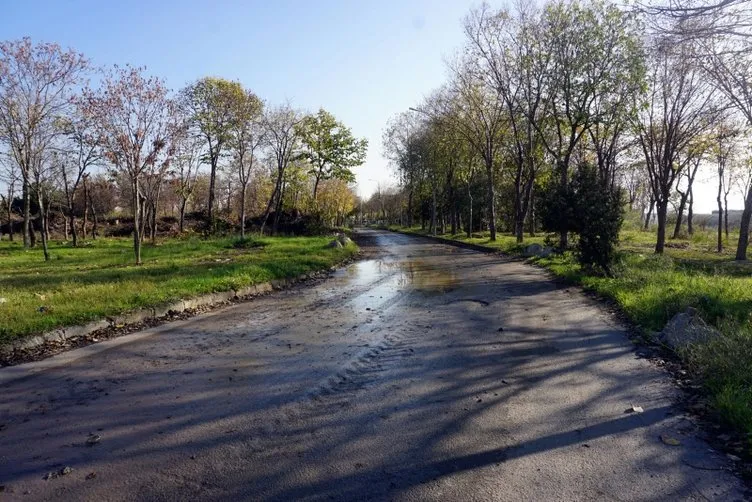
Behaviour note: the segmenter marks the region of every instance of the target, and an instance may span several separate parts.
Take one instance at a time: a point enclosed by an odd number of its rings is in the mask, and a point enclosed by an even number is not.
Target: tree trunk
[[[22,188],[23,208],[23,238],[24,248],[27,249],[34,246],[34,239],[31,235],[32,231],[31,224],[31,216],[30,185],[28,179],[24,179]]]
[[[678,239],[680,234],[684,211],[686,203],[688,196],[688,192],[684,192],[681,196],[678,212],[677,210],[677,218],[673,234],[671,239]]]
[[[411,185],[409,192],[408,193],[408,203],[407,212],[408,210],[407,219],[407,224],[408,228],[412,227],[413,225],[413,190]]]
[[[93,221],[92,231],[91,235],[93,240],[96,240],[97,235],[98,231],[98,218],[95,206],[94,205],[90,198],[89,202],[91,209]]]
[[[48,235],[47,216],[43,199],[42,190],[37,186],[37,197],[39,208],[39,214],[41,221],[41,233],[43,252],[45,261],[49,261],[50,259],[48,247]]]
[[[495,200],[495,190],[493,180],[493,172],[491,162],[487,162],[488,188],[487,186],[489,201],[488,200],[489,222],[490,241],[496,241],[496,223]]]
[[[652,219],[652,214],[655,206],[656,200],[652,197],[651,197],[647,213],[646,215],[643,229],[646,231],[649,229],[649,226]]]
[[[693,219],[694,214],[693,211],[693,204],[694,200],[692,187],[690,186],[688,189],[688,194],[689,200],[688,204],[687,225],[687,231],[689,236],[692,236],[694,234]]]
[[[142,218],[141,215],[141,198],[139,192],[139,181],[137,178],[132,181],[133,201],[133,211],[134,229],[133,233],[134,245],[134,253],[137,265],[142,265],[141,256],[141,231],[140,227]]]
[[[560,184],[562,191],[566,190],[568,183],[568,175],[566,167],[566,164],[562,163],[559,167],[560,171]],[[559,238],[559,247],[562,252],[568,247],[568,229],[565,228],[560,231]]]
[[[156,244],[157,228],[157,210],[156,201],[154,201],[151,210],[150,236],[152,244]]]
[[[7,208],[9,239],[11,242],[14,241],[14,234],[12,216],[12,203],[13,199],[12,195],[9,195]]]
[[[215,159],[214,151],[210,151],[210,163],[211,165],[210,178],[209,195],[207,211],[207,219],[208,233],[214,233],[214,216],[213,209],[215,198],[215,187],[216,177],[217,159]]]
[[[663,254],[665,246],[665,240],[667,216],[668,197],[664,197],[663,201],[658,201],[656,205],[657,207],[657,222],[658,226],[657,233],[657,240],[655,250],[655,254]]]
[[[467,226],[466,230],[468,239],[472,237],[473,212],[473,199],[471,189],[471,185],[468,181],[467,188],[469,203],[469,213]]]
[[[722,233],[723,233],[723,208],[721,195],[722,193],[722,172],[719,177],[719,182],[717,198],[718,212],[718,218],[717,241],[717,252],[720,253],[723,251]]]
[[[530,237],[536,237],[536,226],[535,205],[534,194],[531,190],[531,199],[529,204],[528,219],[528,232]]]
[[[179,213],[179,230],[181,234],[184,232],[185,213],[187,204],[187,198],[182,198],[181,201]]]
[[[245,232],[246,210],[246,196],[247,184],[242,182],[241,186],[240,207],[240,221],[241,235],[241,239],[245,239]]]
[[[749,242],[749,237],[750,221],[752,218],[752,184],[750,184],[745,201],[744,208],[741,219],[741,225],[735,260],[742,261],[747,259],[747,250]]]
[[[273,223],[272,230],[272,234],[275,235],[278,233],[279,224],[281,216],[282,208],[283,204],[284,184],[283,183],[278,195],[275,210],[275,217]]]
[[[729,236],[729,217],[728,202],[728,193],[724,193],[724,224],[725,236],[727,240]]]
[[[88,175],[83,175],[82,182],[83,180],[83,186],[84,194],[83,192],[84,202],[84,210],[82,226],[82,235],[85,240],[87,234],[88,220],[90,197],[87,180]]]
[[[432,186],[432,207],[431,216],[430,233],[435,236],[437,233],[437,223],[436,219],[437,207],[436,186]]]

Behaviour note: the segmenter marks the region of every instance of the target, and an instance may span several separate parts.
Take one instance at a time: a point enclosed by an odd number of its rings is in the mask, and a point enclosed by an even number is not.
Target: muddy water
[[[728,462],[699,439],[696,426],[673,405],[678,395],[667,375],[635,355],[622,327],[578,291],[555,286],[542,272],[519,263],[406,236],[369,231],[384,251],[380,258],[355,263],[316,286],[293,289],[153,331],[153,336],[3,386],[0,398],[0,499],[18,500],[737,500],[744,496],[740,482],[728,472]],[[660,442],[661,434],[680,439],[678,448]],[[631,404],[643,407],[645,413],[624,415]]]

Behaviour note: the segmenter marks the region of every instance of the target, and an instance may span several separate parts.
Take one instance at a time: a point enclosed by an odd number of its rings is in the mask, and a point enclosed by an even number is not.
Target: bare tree
[[[70,116],[60,119],[58,125],[65,139],[63,143],[59,148],[60,155],[57,159],[59,173],[62,179],[73,246],[78,246],[75,204],[77,192],[89,169],[101,161],[101,149],[92,123],[85,117],[82,107],[86,105],[80,101],[72,110]],[[84,237],[86,232],[84,223]]]
[[[465,22],[465,32],[469,50],[475,54],[491,86],[495,88],[504,103],[508,128],[507,155],[514,167],[513,176],[514,198],[513,206],[514,230],[518,242],[522,242],[524,224],[530,204],[534,182],[538,171],[542,165],[542,142],[540,137],[546,118],[545,79],[552,52],[543,49],[540,45],[542,41],[538,13],[532,10],[522,9],[516,17],[504,10],[493,12],[485,3],[479,8],[472,12]]]
[[[275,212],[275,216],[272,228],[272,234],[277,232],[281,213],[284,190],[285,171],[296,154],[299,147],[299,139],[296,126],[302,119],[302,115],[288,104],[267,109],[263,116],[262,122],[265,130],[265,143],[270,153],[275,169],[275,185],[266,207],[262,220],[261,233],[263,233],[273,208]]]
[[[201,158],[203,147],[203,140],[190,134],[187,129],[183,128],[176,136],[175,143],[175,152],[173,160],[174,190],[179,198],[179,231],[182,233],[185,229],[185,215],[188,202],[191,198],[195,190],[197,179],[202,161]]]
[[[139,226],[142,216],[142,183],[144,174],[151,168],[168,164],[174,152],[171,141],[176,129],[174,104],[168,97],[168,92],[162,81],[154,77],[143,77],[142,69],[130,67],[116,68],[105,75],[98,91],[84,90],[86,116],[93,121],[101,140],[105,158],[110,162],[115,170],[127,179],[131,193],[134,228],[134,252],[136,263],[141,265],[141,230]]]
[[[88,61],[80,54],[72,50],[64,50],[56,44],[44,43],[34,45],[28,37],[21,40],[0,43],[0,141],[7,145],[10,153],[19,168],[22,183],[24,247],[31,247],[31,214],[30,203],[32,181],[42,174],[44,158],[52,143],[52,137],[56,133],[53,123],[59,116],[64,116],[69,105],[69,98],[74,86],[81,82],[88,67]]]
[[[18,166],[13,158],[4,154],[0,156],[0,165],[2,169],[0,172],[0,181],[3,181],[5,185],[5,193],[0,196],[2,200],[3,208],[6,212],[9,238],[10,242],[14,240],[14,235],[12,214],[16,188],[19,178]]]
[[[672,238],[675,239],[679,238],[683,221],[684,211],[688,204],[688,215],[687,222],[689,235],[693,234],[693,208],[694,200],[693,193],[694,183],[700,166],[703,160],[706,146],[701,141],[699,144],[688,147],[686,155],[689,157],[686,161],[687,166],[679,175],[676,189],[680,196],[679,206],[677,210],[677,214],[675,226]],[[680,184],[683,178],[687,186],[681,188]],[[680,166],[686,163],[679,161]]]
[[[450,65],[452,77],[445,93],[437,95],[436,103],[440,105],[439,112],[432,115],[440,114],[453,120],[457,131],[474,149],[482,160],[485,170],[490,240],[495,241],[497,232],[496,221],[496,200],[495,181],[501,170],[500,154],[504,144],[502,136],[507,125],[507,114],[504,100],[496,88],[488,85],[488,81],[482,71],[477,54],[467,50],[462,58]],[[474,22],[469,18],[465,24]]]
[[[655,253],[664,253],[668,204],[676,181],[688,164],[692,156],[682,154],[702,132],[708,129],[717,112],[711,97],[711,90],[699,67],[694,63],[691,52],[686,44],[675,48],[658,40],[652,51],[648,79],[650,88],[635,122],[639,143],[645,157],[652,195],[656,205],[658,227]]]

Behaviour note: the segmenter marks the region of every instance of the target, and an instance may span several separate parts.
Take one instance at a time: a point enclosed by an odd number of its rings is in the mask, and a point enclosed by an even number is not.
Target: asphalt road
[[[744,491],[725,458],[699,439],[698,428],[675,404],[680,396],[666,373],[637,356],[622,325],[578,290],[553,284],[542,271],[519,262],[386,232],[367,231],[386,253],[380,258],[357,262],[315,286],[300,287],[134,335],[0,373],[0,500],[37,500],[475,500],[744,500]],[[644,413],[624,413],[632,405],[643,407]]]

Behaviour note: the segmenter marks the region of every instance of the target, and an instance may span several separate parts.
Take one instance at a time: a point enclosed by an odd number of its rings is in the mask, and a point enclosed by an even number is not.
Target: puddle
[[[416,260],[406,260],[399,263],[402,281],[404,285],[420,292],[431,294],[443,294],[456,289],[458,282],[457,276],[453,270],[444,268],[438,268],[423,260]]]

